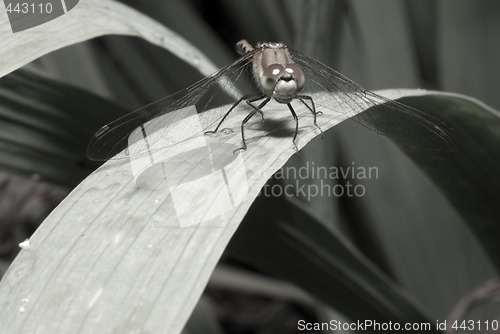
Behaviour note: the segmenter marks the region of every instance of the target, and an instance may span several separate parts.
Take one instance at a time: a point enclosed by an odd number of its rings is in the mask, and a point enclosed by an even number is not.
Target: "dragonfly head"
[[[276,63],[268,66],[264,71],[260,78],[260,82],[262,89],[267,96],[273,96],[279,103],[288,103],[303,89],[305,81],[305,77],[303,72],[297,64],[288,64],[285,66]]]

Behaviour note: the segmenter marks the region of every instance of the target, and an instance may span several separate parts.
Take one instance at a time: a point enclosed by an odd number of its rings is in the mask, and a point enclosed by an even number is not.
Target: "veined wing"
[[[305,56],[294,50],[289,50],[293,60],[301,67],[305,75],[306,84],[302,94],[323,91],[327,93],[322,101],[315,100],[317,110],[325,112],[324,108],[334,113],[339,113],[345,119],[352,119],[372,130],[395,140],[410,147],[449,152],[456,152],[456,146],[452,136],[452,131],[446,124],[436,118],[414,108],[381,96],[365,89],[361,86],[317,60]]]
[[[186,89],[142,107],[100,128],[91,140],[87,149],[87,154],[90,160],[105,160],[125,158],[146,153],[149,147],[160,146],[164,148],[188,138],[189,134],[194,135],[193,131],[202,132],[212,126],[216,126],[218,121],[227,111],[227,105],[234,104],[242,95],[257,91],[251,76],[251,60],[254,54],[261,49],[256,49],[210,76],[199,81]],[[146,137],[132,135],[136,132],[144,131],[143,125],[147,123],[154,123],[154,119],[159,119],[165,116],[169,123],[159,122],[160,125],[153,125],[155,131],[154,136],[147,136],[148,145],[133,145],[140,141]],[[195,126],[185,119],[187,114],[181,111],[189,107],[194,108],[197,114]]]

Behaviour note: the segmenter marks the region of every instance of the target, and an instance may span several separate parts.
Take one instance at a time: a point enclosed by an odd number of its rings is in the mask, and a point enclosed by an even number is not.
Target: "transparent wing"
[[[356,83],[321,62],[305,56],[294,50],[289,50],[293,59],[302,69],[305,75],[306,85],[301,94],[306,94],[321,91],[326,93],[321,100],[315,99],[316,107],[318,111],[338,113],[345,119],[349,118],[380,134],[384,135],[410,147],[452,152],[456,150],[456,146],[452,136],[452,131],[440,120],[414,108],[381,96],[365,89]]]
[[[233,104],[240,98],[245,95],[259,92],[252,81],[251,72],[251,59],[255,53],[261,50],[256,49],[210,76],[179,92],[161,99],[128,114],[104,126],[98,130],[88,145],[87,154],[90,160],[101,160],[120,159],[147,153],[151,147],[160,147],[164,148],[200,133],[217,124],[227,111],[227,105]]]

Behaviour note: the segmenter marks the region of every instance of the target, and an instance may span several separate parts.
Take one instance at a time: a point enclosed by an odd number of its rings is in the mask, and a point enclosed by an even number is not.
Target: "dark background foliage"
[[[400,88],[422,88],[455,92],[472,96],[498,109],[500,105],[498,90],[500,77],[500,45],[496,42],[500,36],[500,22],[497,18],[500,5],[498,1],[409,0],[405,1],[387,0],[374,2],[341,0],[331,1],[293,1],[171,0],[167,1],[122,1],[169,27],[201,50],[218,66],[224,66],[235,59],[234,44],[243,37],[253,43],[260,41],[282,41],[303,53],[318,59],[370,89]],[[380,268],[409,292],[433,317],[444,319],[461,297],[498,272],[477,239],[473,236],[463,218],[427,176],[392,144],[352,122],[345,122],[326,134],[323,140],[316,140],[289,161],[289,165],[298,167],[313,160],[317,165],[348,166],[353,162],[361,166],[377,166],[381,171],[381,179],[365,184],[370,194],[359,200],[345,197],[302,199],[331,228],[337,229]],[[49,77],[93,93],[109,101],[104,102],[75,91],[87,104],[67,99],[67,109],[88,108],[95,129],[118,115],[186,87],[202,77],[198,72],[167,52],[136,38],[117,36],[106,36],[59,50],[37,60],[27,67],[43,71]],[[72,154],[63,154],[50,163],[55,172],[45,174],[32,172],[51,159],[40,157],[40,165],[24,169],[3,168],[6,173],[34,175],[30,180],[4,175],[1,181],[2,210],[0,222],[3,233],[1,250],[10,259],[15,253],[14,245],[32,232],[38,221],[60,201],[64,194],[96,166],[84,160],[85,144],[94,130],[89,128],[68,149]],[[229,297],[224,289],[209,289],[206,298],[216,305],[226,327],[241,332],[256,333],[263,328],[280,328],[272,319],[245,321],[245,313],[234,309],[235,302],[245,304],[250,315],[263,305],[272,306],[277,300],[269,297],[263,301],[254,295]],[[316,320],[322,308],[291,303],[275,311],[284,319],[295,318],[296,314]],[[236,246],[230,249],[224,261],[234,266],[263,273],[258,265],[241,262],[242,255]],[[481,185],[476,185],[477,193],[461,194],[462,198],[481,196]],[[93,104],[109,103],[105,109],[91,110]],[[15,74],[1,79],[1,83],[16,79]],[[481,132],[482,123],[478,123],[476,131]],[[283,326],[285,332],[294,326]],[[62,169],[62,160],[69,164]],[[59,179],[44,176],[59,175]]]

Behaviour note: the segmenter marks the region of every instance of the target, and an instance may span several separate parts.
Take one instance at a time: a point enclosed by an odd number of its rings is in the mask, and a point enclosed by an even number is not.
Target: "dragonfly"
[[[295,126],[292,138],[292,146],[297,149],[296,142],[299,129],[299,118],[293,104],[305,107],[312,116],[312,126],[322,134],[317,118],[323,113],[331,113],[339,116],[342,120],[351,119],[380,134],[392,138],[398,142],[411,147],[450,152],[456,149],[451,129],[442,121],[419,110],[369,91],[340,73],[315,59],[306,56],[278,42],[269,42],[259,43],[254,47],[244,39],[236,43],[236,48],[241,57],[234,62],[183,90],[138,109],[100,128],[93,137],[88,145],[87,154],[90,160],[107,160],[124,158],[147,153],[150,148],[157,144],[162,147],[167,147],[185,139],[195,132],[210,135],[217,134],[227,118],[236,113],[246,113],[240,124],[240,130],[242,146],[239,150],[244,151],[248,148],[245,129],[248,122],[256,115],[265,120],[266,105],[273,100],[282,105],[286,105],[294,120]],[[169,123],[155,128],[155,136],[146,135],[145,125],[167,115]],[[176,112],[188,108],[195,108],[197,127],[192,127],[190,122],[186,122],[182,112],[177,117]],[[133,133],[141,133],[139,141],[147,137],[147,145],[134,145]],[[320,101],[314,101],[313,96],[322,92]]]

